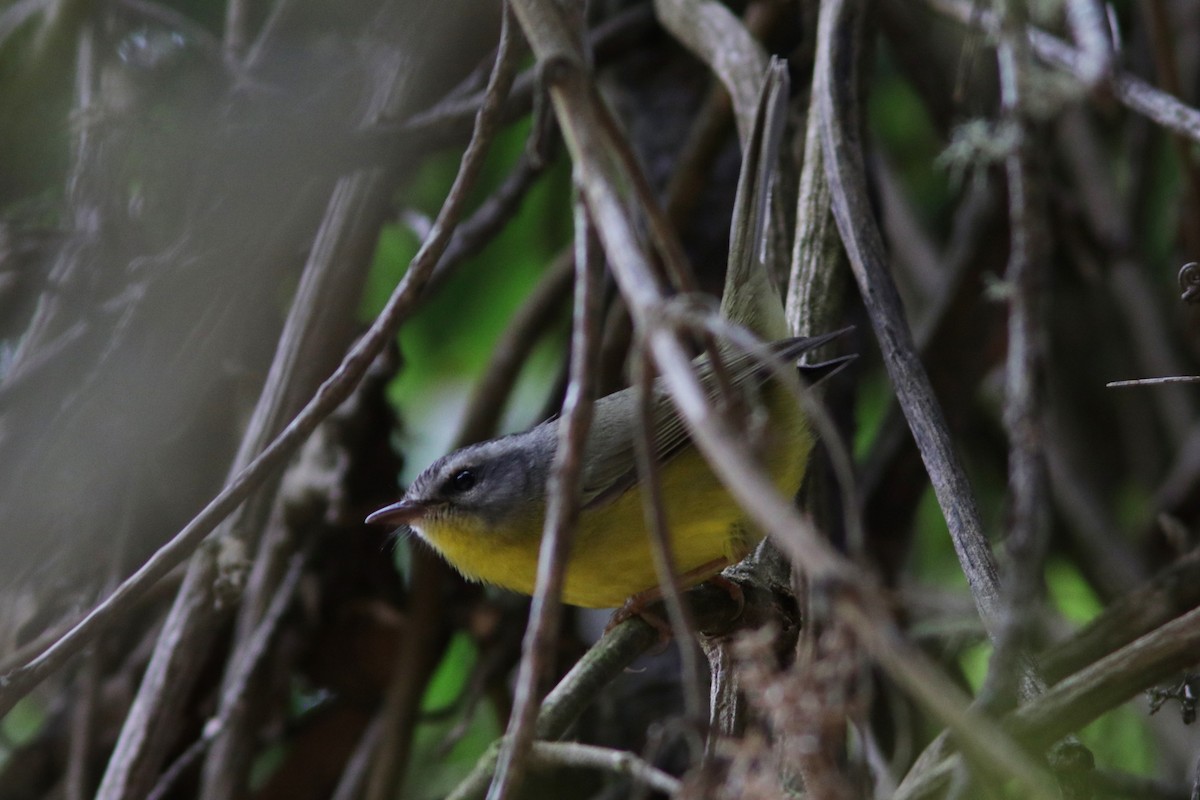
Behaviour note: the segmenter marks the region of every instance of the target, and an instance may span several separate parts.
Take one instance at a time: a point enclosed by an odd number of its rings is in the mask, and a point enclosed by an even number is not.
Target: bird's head
[[[409,527],[435,544],[439,533],[447,529],[457,531],[466,529],[510,535],[515,531],[531,529],[540,535],[545,505],[545,484],[548,464],[554,453],[541,453],[540,437],[533,437],[533,431],[465,447],[438,459],[416,478],[400,501],[376,511],[367,517],[367,522]]]

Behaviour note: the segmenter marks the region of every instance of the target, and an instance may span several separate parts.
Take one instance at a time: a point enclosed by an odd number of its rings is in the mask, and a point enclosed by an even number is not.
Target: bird
[[[464,447],[436,460],[413,481],[400,501],[370,514],[366,522],[407,526],[468,578],[532,595],[547,504],[547,483],[558,442],[560,418],[552,418],[527,431]],[[659,585],[645,524],[634,437],[640,435],[635,390],[632,386],[596,400],[582,458],[581,509],[566,571],[562,598],[567,604],[596,608],[614,607]],[[681,585],[696,584],[745,557],[761,537],[698,451],[659,378],[651,395],[655,454],[660,464],[661,496]],[[813,441],[805,415],[787,388],[774,387],[771,369],[745,353],[726,360],[729,382],[736,391],[762,390],[764,427],[757,452],[781,492],[794,494],[798,490]],[[840,335],[841,331],[822,336],[786,338],[770,346],[776,358],[791,361]],[[811,378],[823,378],[846,362],[842,358],[800,368]],[[719,385],[706,356],[695,362],[704,385],[715,394]]]
[[[846,332],[807,337],[790,337],[782,303],[763,260],[768,196],[786,106],[787,70],[775,62],[767,72],[735,199],[729,259],[720,309],[722,319],[767,343],[776,365],[724,343],[714,348],[724,369],[717,371],[706,352],[693,362],[705,390],[716,399],[724,387],[757,413],[753,445],[777,489],[790,496],[798,492],[813,442],[808,419],[795,398],[801,374],[811,384],[844,366],[849,356],[794,370],[779,369]],[[561,418],[552,418],[526,431],[463,447],[435,461],[412,482],[401,500],[372,513],[366,522],[408,527],[468,578],[532,595],[547,506],[547,483],[558,443]],[[582,455],[581,506],[565,574],[562,601],[577,606],[609,609],[656,591],[658,585],[636,462],[635,437],[641,435],[636,390],[632,386],[597,399]],[[651,406],[652,451],[659,462],[660,495],[681,586],[698,584],[745,557],[762,537],[714,473],[692,440],[661,379],[653,382]]]

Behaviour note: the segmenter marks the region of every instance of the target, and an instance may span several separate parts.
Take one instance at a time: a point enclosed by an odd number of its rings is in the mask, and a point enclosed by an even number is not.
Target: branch
[[[569,381],[556,437],[557,445],[547,487],[547,511],[538,562],[535,589],[514,693],[513,710],[500,756],[500,767],[488,795],[489,800],[502,800],[515,794],[523,776],[523,763],[533,743],[541,680],[551,662],[561,616],[561,600],[570,549],[580,513],[584,450],[593,416],[592,388],[599,341],[599,289],[601,270],[598,247],[586,203],[580,197],[575,206],[575,293]]]
[[[559,743],[539,742],[534,744],[530,754],[530,766],[539,769],[562,767],[589,768],[602,770],[628,777],[650,789],[671,795],[679,791],[681,784],[678,779],[646,762],[632,753],[614,749],[578,743]]]
[[[899,295],[887,270],[885,251],[870,205],[857,121],[857,100],[850,94],[858,83],[856,75],[843,73],[854,62],[838,48],[855,12],[845,0],[837,0],[821,13],[822,27],[818,32],[818,57],[813,91],[818,95],[827,174],[832,194],[833,211],[864,303],[881,348],[886,367],[929,474],[959,558],[986,627],[993,635],[1002,617],[998,574],[972,491],[924,369],[919,360]]]
[[[1023,18],[1015,6],[1007,8],[997,49],[1002,116],[1012,135],[1011,149],[1005,158],[1010,234],[1005,279],[1009,287],[1008,348],[1005,367],[1004,426],[1008,439],[1008,528],[1005,540],[1009,556],[1004,599],[1006,609],[991,659],[984,693],[1002,696],[1019,674],[1020,656],[1026,652],[1040,599],[1043,595],[1042,576],[1048,540],[1044,412],[1042,382],[1045,352],[1043,276],[1049,265],[1044,219],[1048,212],[1033,164],[1034,132],[1027,115],[1023,78],[1029,67],[1028,48],[1021,34]]]

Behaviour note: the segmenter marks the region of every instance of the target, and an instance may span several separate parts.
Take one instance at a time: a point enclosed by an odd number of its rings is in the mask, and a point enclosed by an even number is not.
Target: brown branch
[[[294,601],[307,559],[307,552],[299,551],[292,554],[285,573],[279,580],[269,604],[262,612],[253,631],[247,638],[246,646],[238,651],[236,660],[232,661],[218,708],[218,714],[206,725],[205,739],[214,740],[229,723],[234,710],[246,704],[255,674],[266,660],[271,646],[280,632],[283,619]]]
[[[187,658],[182,657],[185,650],[171,646],[175,642],[210,642],[215,635],[219,617],[214,611],[216,587],[221,577],[217,548],[209,546],[201,549],[191,561],[183,583],[165,622],[152,658],[125,721],[97,793],[97,798],[123,798],[148,794],[154,783],[154,774],[177,731],[178,721],[189,695],[179,687],[191,687],[204,663],[189,651]],[[110,598],[121,591],[120,586]]]
[[[679,791],[681,784],[679,780],[629,752],[580,743],[564,743],[536,742],[530,752],[530,767],[536,769],[559,768],[564,767],[597,769],[628,777],[650,789],[670,795]]]
[[[575,294],[569,382],[557,434],[557,446],[547,486],[547,511],[539,555],[535,589],[514,694],[513,709],[501,751],[498,771],[488,794],[489,800],[504,800],[516,793],[523,777],[524,763],[533,744],[540,696],[539,685],[550,664],[561,618],[561,596],[566,574],[567,561],[580,510],[580,487],[586,438],[592,422],[592,391],[599,340],[598,326],[600,263],[589,210],[581,197],[575,209]]]
[[[886,367],[933,484],[934,491],[947,522],[955,548],[987,629],[994,632],[1002,617],[998,574],[972,491],[924,369],[919,360],[900,299],[887,270],[885,252],[870,205],[858,129],[856,99],[849,94],[857,84],[857,76],[843,72],[854,62],[836,48],[845,19],[830,20],[818,33],[818,77],[814,77],[814,90],[818,93],[827,174],[832,193],[833,210],[863,301],[880,344]],[[852,15],[845,2],[837,2],[842,17]]]
[[[206,723],[202,736],[182,753],[163,773],[147,796],[151,798],[163,798],[169,796],[181,776],[198,761],[230,722],[231,711],[244,703],[254,675],[264,662],[279,631],[282,620],[292,604],[303,573],[306,557],[302,552],[293,556],[290,564],[251,639],[251,644],[230,669],[231,680],[222,695],[218,714]]]
[[[663,594],[664,603],[673,635],[678,646],[684,709],[689,719],[696,722],[704,719],[702,680],[693,644],[695,627],[691,615],[683,603],[678,571],[669,533],[669,525],[663,500],[660,464],[651,447],[656,440],[653,415],[654,381],[653,363],[644,346],[638,346],[635,377],[638,431],[634,438],[637,475],[643,501],[643,513],[656,575]]]
[[[845,256],[831,209],[830,194],[820,136],[821,113],[817,106],[817,93],[812,92],[805,125],[804,158],[801,169],[796,216],[796,233],[792,252],[785,307],[789,330],[796,336],[812,336],[836,326],[845,294],[846,282],[842,266]]]
[[[1009,556],[1004,592],[1006,611],[995,642],[985,690],[1005,696],[1018,677],[1020,654],[1026,652],[1043,591],[1042,578],[1048,535],[1044,416],[1042,383],[1045,352],[1043,277],[1048,267],[1046,231],[1041,221],[1047,216],[1043,195],[1033,164],[1034,130],[1029,120],[1023,83],[1030,61],[1023,35],[1023,17],[1015,6],[1006,7],[997,54],[1002,116],[1013,140],[1005,161],[1010,232],[1008,263],[1005,276],[1009,289],[1008,350],[1005,368],[1004,426],[1008,437],[1008,527],[1005,541]]]

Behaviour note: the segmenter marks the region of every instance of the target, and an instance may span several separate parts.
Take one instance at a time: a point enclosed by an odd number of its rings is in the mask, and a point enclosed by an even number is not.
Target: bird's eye
[[[470,469],[463,469],[454,474],[445,484],[445,488],[450,492],[459,493],[468,491],[476,485],[477,479],[476,473]]]

